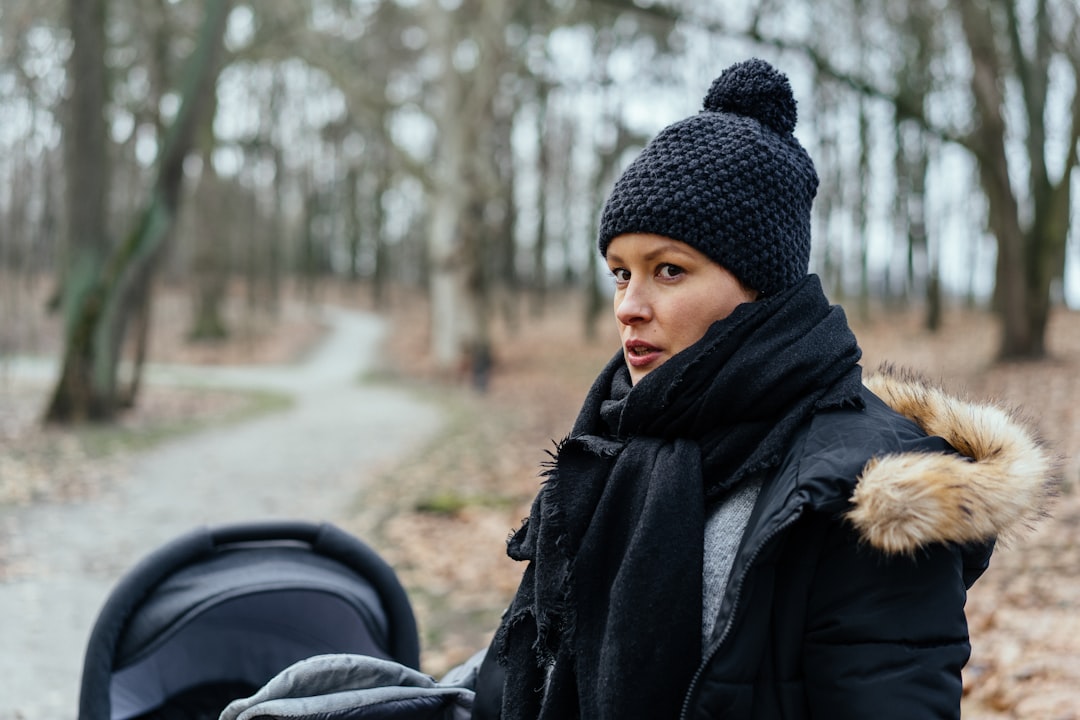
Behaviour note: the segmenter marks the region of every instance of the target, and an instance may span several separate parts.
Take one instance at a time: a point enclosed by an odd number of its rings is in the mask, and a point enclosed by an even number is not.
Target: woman
[[[811,205],[819,182],[811,160],[794,136],[796,106],[786,77],[759,59],[732,66],[715,81],[700,113],[663,129],[617,181],[602,214],[598,244],[615,282],[614,309],[623,347],[596,379],[569,436],[560,446],[526,523],[509,539],[510,556],[529,564],[480,670],[474,717],[479,718],[952,718],[960,717],[961,671],[970,650],[964,611],[965,591],[986,568],[995,539],[1011,527],[1039,517],[1055,465],[1030,432],[996,408],[968,405],[891,371],[863,385],[857,344],[840,307],[830,306],[816,277],[808,274]]]

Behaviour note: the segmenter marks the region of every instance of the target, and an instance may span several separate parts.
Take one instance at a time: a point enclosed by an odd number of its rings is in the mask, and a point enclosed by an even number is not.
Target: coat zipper
[[[802,514],[801,506],[791,517],[775,528],[758,544],[738,581],[731,609],[720,637],[704,656],[702,661],[695,673],[687,690],[679,717],[680,720],[687,720],[689,711],[691,699],[702,675],[728,637],[735,617],[739,608],[739,604],[745,580],[756,561],[763,548],[769,544],[776,536],[790,527]]]

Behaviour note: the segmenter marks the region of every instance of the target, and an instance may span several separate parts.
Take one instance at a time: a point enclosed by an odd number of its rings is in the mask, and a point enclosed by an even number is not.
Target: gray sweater
[[[762,479],[758,478],[745,483],[721,502],[707,517],[704,534],[702,620],[702,630],[703,644],[707,646],[714,630],[714,626],[735,556],[762,485]]]

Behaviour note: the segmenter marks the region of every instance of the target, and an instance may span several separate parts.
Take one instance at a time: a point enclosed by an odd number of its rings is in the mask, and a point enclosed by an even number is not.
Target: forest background
[[[660,127],[695,111],[712,79],[728,64],[756,54],[790,75],[801,112],[797,134],[815,159],[822,182],[815,210],[813,270],[864,331],[868,358],[911,360],[914,367],[1011,403],[1035,402],[1046,434],[1072,453],[1078,432],[1066,399],[1075,399],[1075,308],[1080,302],[1077,166],[1080,161],[1080,10],[1072,0],[760,0],[756,2],[634,2],[630,0],[319,0],[311,2],[204,0],[4,0],[0,19],[0,358],[47,351],[60,359],[58,374],[39,414],[51,429],[138,417],[144,361],[208,355],[289,331],[291,301],[357,303],[398,320],[399,367],[439,382],[467,377],[489,403],[538,381],[567,384],[567,402],[528,396],[540,419],[489,430],[541,430],[539,442],[556,435],[608,347],[604,271],[592,249],[597,212],[614,177]],[[1007,607],[1062,608],[1064,584],[1039,585],[1076,559],[1067,499],[1035,588]],[[1032,702],[1014,689],[1041,673],[1012,645],[993,666],[1012,679],[994,696],[1003,713]],[[486,504],[452,487],[424,490],[418,505],[459,521]],[[441,448],[442,478],[475,477],[475,458]],[[158,307],[165,295],[188,309],[167,319]],[[1078,667],[1080,651],[1064,648],[1059,670]],[[489,444],[517,452],[519,438],[488,437]],[[1065,464],[1067,488],[1079,475],[1072,460]],[[534,487],[515,465],[508,476]],[[540,362],[553,347],[571,351]]]

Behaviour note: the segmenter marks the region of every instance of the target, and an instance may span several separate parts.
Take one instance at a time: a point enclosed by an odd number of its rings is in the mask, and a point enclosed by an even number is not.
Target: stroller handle
[[[215,548],[236,544],[263,542],[277,540],[291,540],[315,546],[325,525],[296,520],[271,520],[269,521],[251,522],[210,528],[208,531],[211,544]]]

